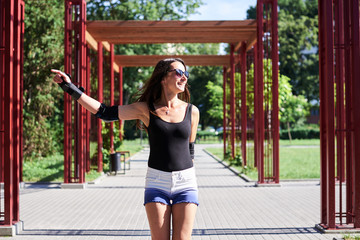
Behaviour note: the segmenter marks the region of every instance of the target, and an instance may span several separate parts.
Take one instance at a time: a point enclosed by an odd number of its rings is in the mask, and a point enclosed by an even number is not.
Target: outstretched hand
[[[56,74],[53,79],[54,82],[58,83],[58,84],[63,82],[64,81],[68,83],[72,82],[71,81],[68,75],[65,73],[59,70],[53,69],[51,69],[51,72],[56,73]]]

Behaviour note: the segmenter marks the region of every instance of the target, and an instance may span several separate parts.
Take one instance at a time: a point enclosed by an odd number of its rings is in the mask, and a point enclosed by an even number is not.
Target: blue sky
[[[242,20],[246,19],[246,13],[247,9],[251,6],[255,6],[257,1],[255,0],[203,0],[204,4],[198,10],[199,14],[193,15],[189,17],[189,20]]]

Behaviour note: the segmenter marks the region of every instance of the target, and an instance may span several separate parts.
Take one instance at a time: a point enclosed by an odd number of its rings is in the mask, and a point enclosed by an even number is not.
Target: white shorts
[[[194,167],[180,171],[166,172],[151,168],[148,168],[146,178],[144,200],[144,205],[150,202],[159,202],[164,204],[171,205],[179,203],[193,203],[199,206],[198,197],[198,190],[196,178],[195,171]]]

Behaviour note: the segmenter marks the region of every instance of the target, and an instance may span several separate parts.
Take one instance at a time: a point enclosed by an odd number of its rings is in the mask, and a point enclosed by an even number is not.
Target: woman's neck
[[[179,98],[178,100],[178,95],[176,94],[168,94],[164,92],[163,92],[162,96],[159,102],[159,104],[163,105],[169,108],[171,108],[175,106],[176,105],[177,105]]]

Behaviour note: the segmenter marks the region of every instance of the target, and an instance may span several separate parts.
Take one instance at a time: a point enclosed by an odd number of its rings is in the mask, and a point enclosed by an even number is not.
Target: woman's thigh
[[[173,231],[173,240],[190,240],[191,238],[192,231],[196,213],[197,209],[197,205],[192,203],[177,203],[179,204],[174,204],[172,207],[172,213],[173,221],[172,219]]]
[[[150,202],[145,205],[145,207],[150,228],[151,232],[152,239],[161,240],[169,240],[170,238],[170,225],[171,211],[171,207],[165,204],[154,202]]]

